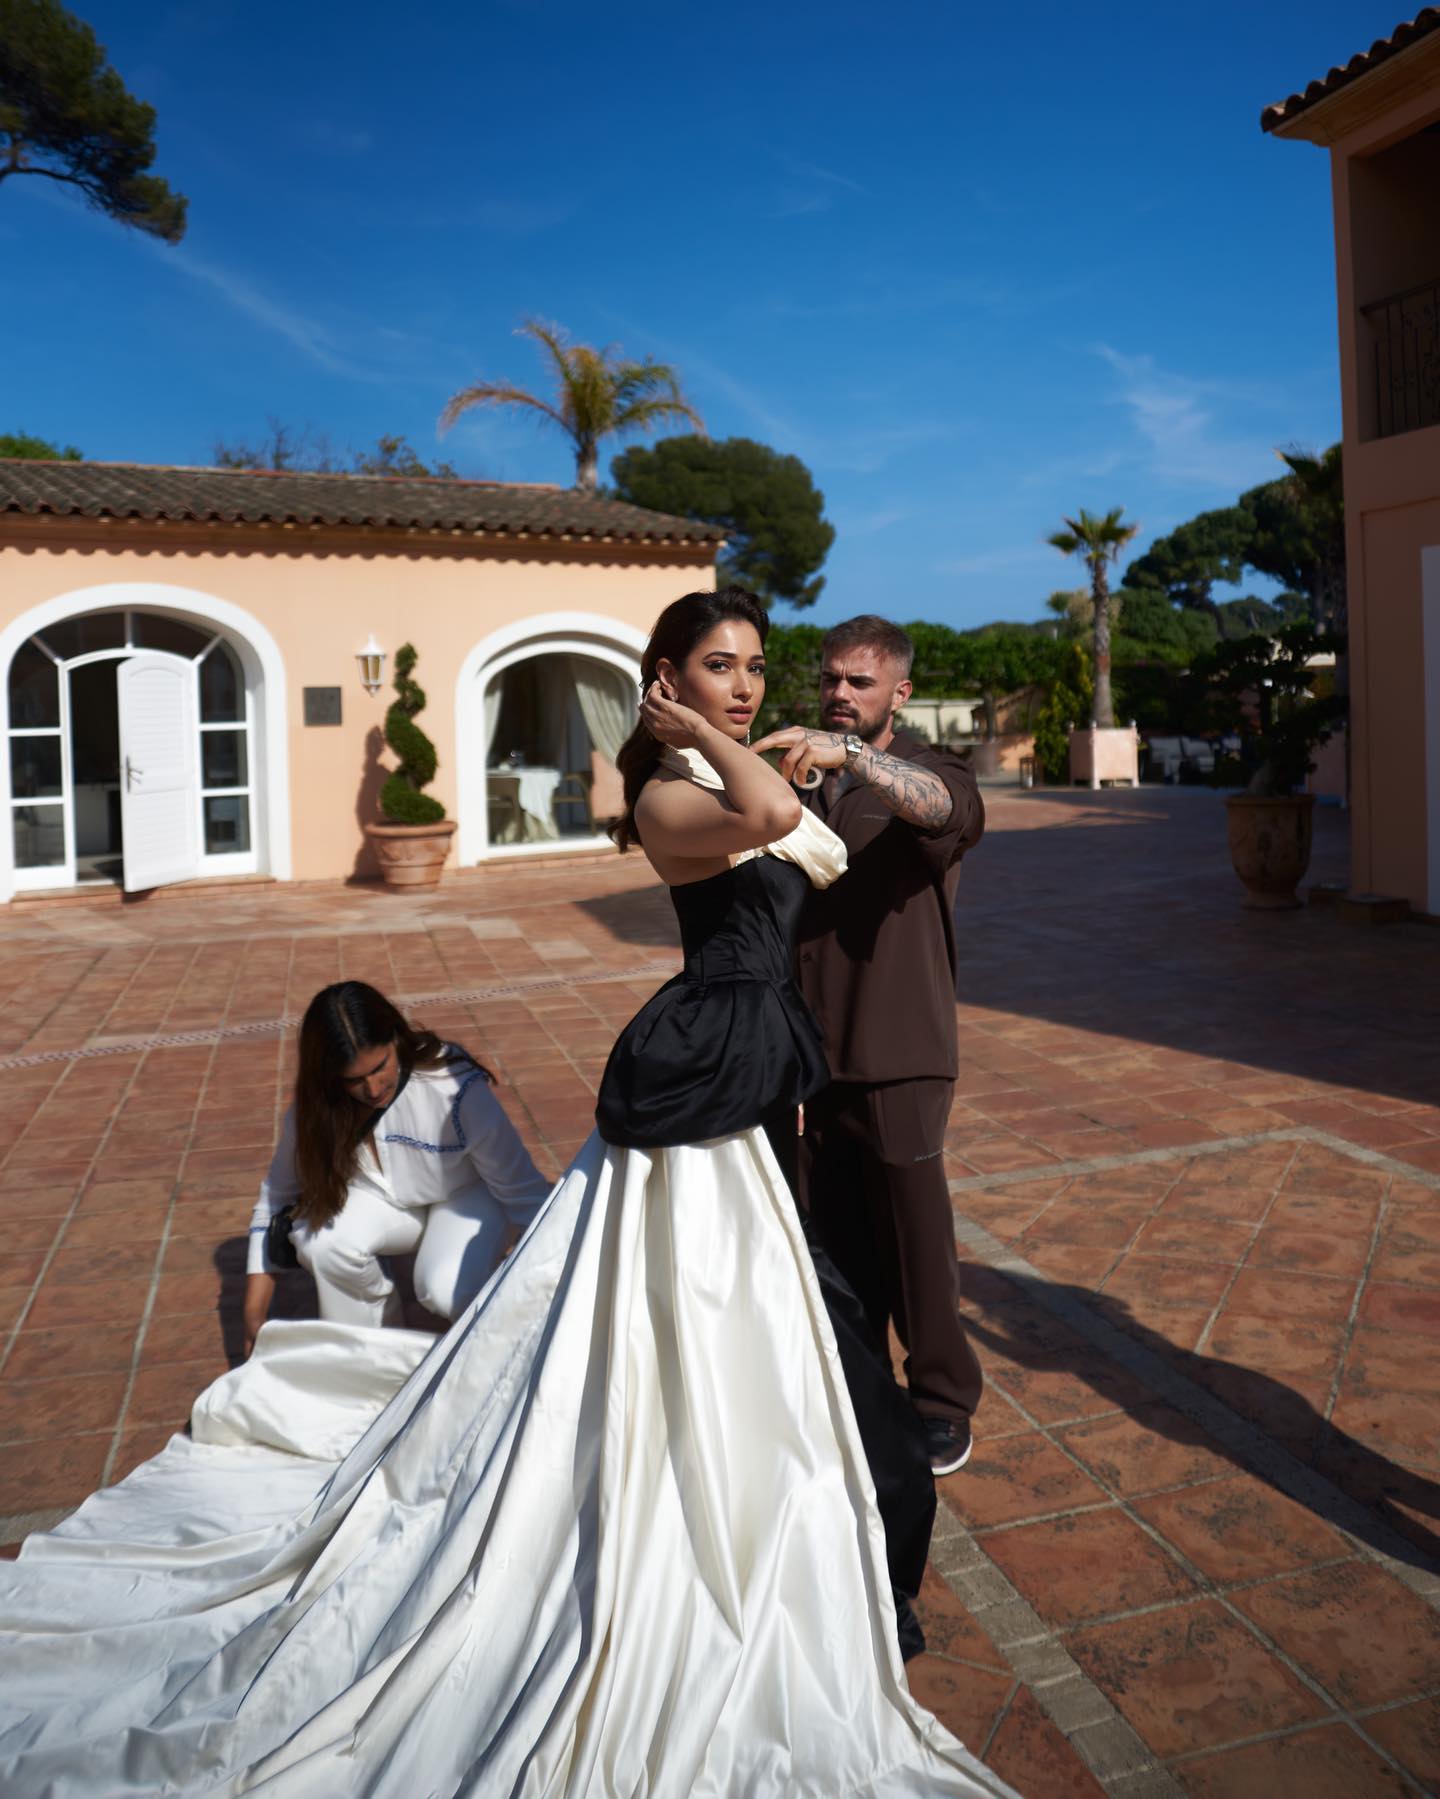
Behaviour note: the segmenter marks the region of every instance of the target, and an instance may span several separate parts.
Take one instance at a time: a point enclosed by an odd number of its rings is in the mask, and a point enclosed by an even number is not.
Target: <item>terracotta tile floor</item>
[[[910,1674],[918,1694],[1026,1795],[1363,1795],[1434,1791],[1440,1771],[1440,932],[1423,924],[1356,930],[1322,911],[1246,914],[1225,858],[1223,808],[1205,792],[991,795],[989,832],[962,881],[961,1073],[947,1147],[970,1324],[990,1381],[971,1465],[942,1484],[943,1509],[921,1608],[931,1648]],[[615,1031],[676,963],[672,916],[640,859],[604,857],[472,871],[418,901],[363,888],[242,887],[113,903],[15,905],[0,917],[0,1056],[10,1101],[0,1132],[0,1544],[53,1521],[101,1481],[118,1479],[185,1423],[191,1398],[236,1354],[243,1233],[290,1079],[295,1018],[315,988],[344,974],[369,978],[489,1061],[538,1160],[556,1173],[588,1133],[594,1089]],[[1321,811],[1313,876],[1344,878],[1344,820]],[[312,1294],[298,1275],[282,1288],[282,1308],[303,1315]]]

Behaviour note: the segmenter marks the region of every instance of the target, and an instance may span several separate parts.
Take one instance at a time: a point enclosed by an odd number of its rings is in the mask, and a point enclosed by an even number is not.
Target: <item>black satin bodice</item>
[[[650,999],[617,1039],[602,1079],[595,1117],[603,1140],[624,1147],[653,1148],[698,1143],[760,1125],[801,1103],[829,1080],[819,1030],[791,978],[793,940],[810,882],[799,867],[763,854],[706,880],[670,889],[681,932],[685,967]]]

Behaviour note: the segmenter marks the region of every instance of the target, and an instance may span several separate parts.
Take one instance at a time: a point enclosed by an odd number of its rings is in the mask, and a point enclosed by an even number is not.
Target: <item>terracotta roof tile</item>
[[[717,527],[566,489],[457,480],[206,469],[120,464],[0,459],[0,513],[193,521],[343,525],[552,537],[705,544],[722,542],[726,533]]]
[[[1350,58],[1343,66],[1332,68],[1325,77],[1311,82],[1302,92],[1292,94],[1284,100],[1266,107],[1261,114],[1261,130],[1272,131],[1354,81],[1440,27],[1440,6],[1427,6],[1412,19],[1397,26],[1388,37],[1377,40],[1369,49]]]

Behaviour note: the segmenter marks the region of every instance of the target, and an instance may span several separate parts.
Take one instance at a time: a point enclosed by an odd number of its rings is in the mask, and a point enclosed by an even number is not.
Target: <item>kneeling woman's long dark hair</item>
[[[763,648],[771,620],[756,594],[737,586],[729,586],[714,592],[701,591],[684,595],[667,606],[655,623],[641,660],[641,698],[656,678],[658,661],[667,660],[679,669],[700,641],[721,622],[730,618],[754,625]],[[622,777],[625,811],[610,832],[621,852],[640,841],[635,822],[635,807],[641,792],[660,762],[663,747],[643,723],[639,723],[621,748],[615,762]]]
[[[359,1150],[371,1125],[374,1112],[351,1096],[343,1083],[343,1069],[365,1053],[395,1046],[403,1081],[414,1072],[459,1063],[480,1066],[463,1050],[427,1030],[412,1028],[392,1003],[367,983],[347,980],[322,989],[309,1003],[301,1025],[298,1070],[295,1088],[296,1170],[302,1190],[294,1215],[313,1231],[339,1215],[357,1166]]]

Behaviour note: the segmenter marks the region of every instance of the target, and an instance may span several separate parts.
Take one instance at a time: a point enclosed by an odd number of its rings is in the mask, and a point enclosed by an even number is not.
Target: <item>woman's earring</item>
[[[751,731],[748,727],[743,741],[747,747],[751,744],[751,739],[752,735]]]

